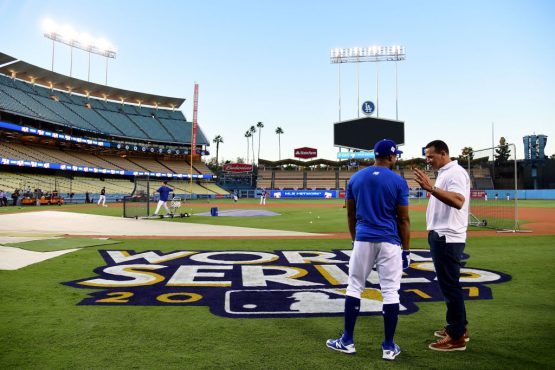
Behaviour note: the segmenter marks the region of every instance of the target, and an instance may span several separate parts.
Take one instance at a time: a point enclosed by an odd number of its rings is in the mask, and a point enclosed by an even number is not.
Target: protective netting
[[[123,216],[129,218],[148,217],[150,212],[150,205],[151,201],[150,197],[149,176],[136,176],[134,180],[134,189],[131,195],[123,197]]]

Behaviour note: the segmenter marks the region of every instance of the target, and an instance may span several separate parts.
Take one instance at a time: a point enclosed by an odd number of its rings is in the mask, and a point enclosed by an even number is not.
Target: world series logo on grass
[[[343,312],[348,273],[348,262],[352,250],[314,251],[315,250],[262,252],[250,251],[176,251],[168,253],[157,251],[136,252],[129,250],[99,250],[107,265],[94,269],[97,276],[63,283],[72,287],[97,290],[78,303],[82,305],[134,305],[207,306],[213,314],[225,317],[278,317],[341,316]],[[404,271],[400,291],[400,313],[407,314],[417,312],[419,303],[443,300],[437,284],[429,250],[411,250],[411,267]],[[461,281],[467,300],[493,299],[492,291],[488,285],[509,281],[511,277],[504,273],[482,269],[463,267],[461,271]],[[373,270],[368,279],[367,286],[362,295],[360,315],[381,315],[382,301],[377,272]]]

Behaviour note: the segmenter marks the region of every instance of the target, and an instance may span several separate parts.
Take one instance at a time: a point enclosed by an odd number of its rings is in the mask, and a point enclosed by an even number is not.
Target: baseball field
[[[412,266],[405,272],[401,289],[402,308],[395,340],[403,351],[394,362],[382,361],[380,345],[383,337],[379,287],[371,274],[355,333],[357,355],[351,356],[326,349],[325,340],[339,336],[343,326],[342,305],[350,244],[347,232],[345,211],[340,200],[270,200],[265,208],[250,200],[184,204],[183,208],[194,215],[189,218],[144,220],[122,219],[122,204],[111,204],[106,208],[89,205],[66,205],[59,207],[0,207],[0,369],[210,369],[214,368],[261,369],[435,368],[440,369],[551,369],[554,363],[555,297],[553,286],[555,258],[555,201],[520,201],[519,225],[529,233],[503,233],[471,227],[465,252],[467,256],[463,275],[471,340],[466,351],[445,353],[428,350],[428,344],[434,341],[433,332],[444,325],[445,309],[431,270],[425,228],[425,201],[411,204]],[[211,209],[269,211],[278,215],[243,217],[205,217],[195,215]]]

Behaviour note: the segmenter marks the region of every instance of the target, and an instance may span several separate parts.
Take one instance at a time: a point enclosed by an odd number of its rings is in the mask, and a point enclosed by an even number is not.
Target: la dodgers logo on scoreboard
[[[368,115],[372,115],[375,110],[375,104],[371,101],[364,101],[361,107],[363,114]]]
[[[72,287],[96,290],[78,304],[85,305],[135,305],[208,306],[213,314],[226,317],[276,317],[339,316],[343,314],[350,250],[316,251],[311,250],[262,252],[244,251],[176,251],[164,254],[158,251],[137,252],[124,250],[99,250],[107,265],[94,269],[97,276],[64,283]],[[438,289],[429,250],[411,250],[411,267],[404,272],[400,292],[401,297],[400,312],[406,314],[418,311],[417,303],[443,301],[442,296]],[[467,300],[493,299],[492,289],[487,285],[509,281],[511,277],[504,273],[464,266],[461,270],[461,281]],[[377,273],[373,270],[362,295],[360,314],[365,315],[381,315],[382,300]]]

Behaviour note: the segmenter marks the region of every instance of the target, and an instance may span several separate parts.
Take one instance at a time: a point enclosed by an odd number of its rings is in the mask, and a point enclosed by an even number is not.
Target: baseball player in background
[[[423,189],[429,192],[431,196],[427,207],[426,218],[430,250],[438,282],[446,303],[447,309],[446,317],[447,325],[444,329],[435,331],[434,335],[442,339],[429,345],[430,349],[441,351],[461,351],[466,349],[466,343],[469,339],[463,290],[460,281],[461,260],[466,241],[466,234],[468,223],[468,211],[470,196],[470,181],[467,171],[455,161],[450,160],[448,145],[439,139],[431,142],[425,147],[426,161],[438,174],[434,186],[427,174],[418,169],[414,169],[415,179]]]
[[[106,195],[105,197],[106,190],[105,192],[105,187],[103,187],[100,192],[99,200],[98,201],[97,205],[101,205],[101,202],[103,207],[108,207],[105,205],[106,199]]]
[[[264,188],[263,190],[260,197],[260,205],[266,205],[266,199],[268,195],[268,193]]]
[[[375,264],[379,277],[380,287],[383,298],[383,313],[385,339],[382,343],[382,359],[393,360],[400,354],[401,348],[393,341],[397,324],[399,309],[399,293],[402,271],[410,266],[410,220],[408,210],[409,189],[406,181],[392,170],[397,160],[397,155],[402,153],[393,140],[384,139],[374,145],[375,165],[364,169],[354,174],[349,181],[346,192],[348,225],[353,244],[353,249],[349,262],[349,275],[345,303],[343,335],[338,339],[329,339],[325,344],[331,349],[350,354],[355,354],[354,335],[354,328],[360,308],[361,297],[368,277]]]
[[[167,186],[167,181],[164,181],[162,186],[156,190],[160,195],[160,196],[156,209],[153,216],[157,216],[161,206],[165,207],[166,213],[167,214],[171,214],[171,212],[166,203],[167,202],[169,198],[169,194],[175,190]]]

